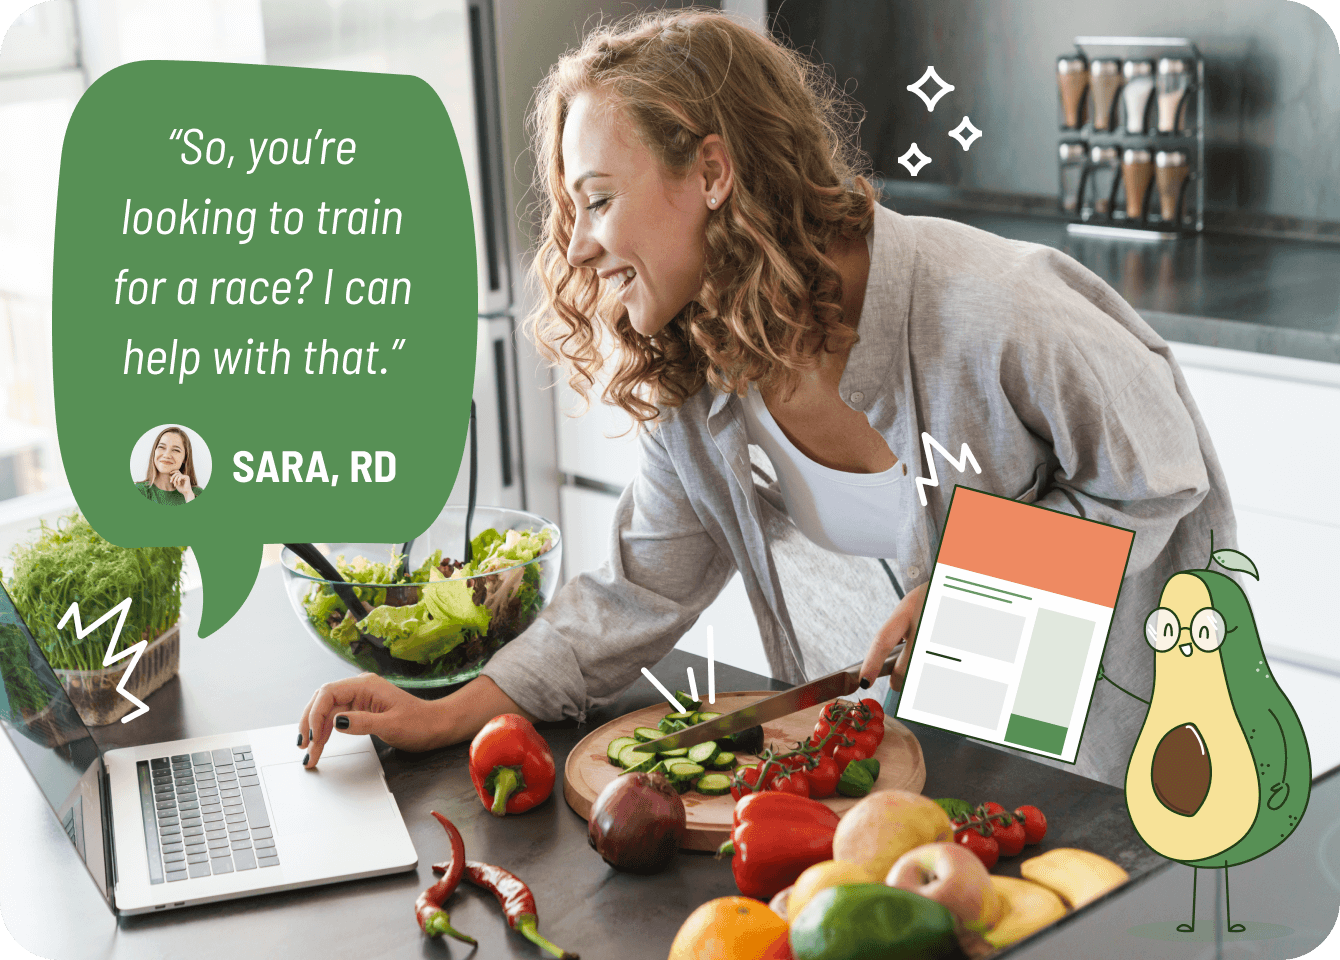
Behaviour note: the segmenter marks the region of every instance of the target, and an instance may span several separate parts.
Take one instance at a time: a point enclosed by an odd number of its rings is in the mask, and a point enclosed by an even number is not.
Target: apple
[[[884,880],[886,885],[917,893],[944,905],[968,931],[983,933],[996,925],[1003,915],[1004,907],[990,876],[979,858],[962,845],[950,841],[922,845],[906,853],[895,862]]]
[[[779,892],[769,901],[768,906],[770,909],[784,919],[788,919],[788,902],[790,893],[794,889],[794,885],[785,888]]]
[[[833,838],[833,856],[835,860],[843,860],[861,864],[877,878],[885,876],[896,861],[905,853],[924,844],[953,840],[953,825],[944,810],[931,799],[908,791],[891,789],[870,793],[842,816]]]

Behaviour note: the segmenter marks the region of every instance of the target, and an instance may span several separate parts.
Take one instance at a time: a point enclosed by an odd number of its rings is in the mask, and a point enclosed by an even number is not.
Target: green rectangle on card
[[[1063,750],[1068,728],[1022,716],[1017,714],[1011,714],[1004,739],[1007,743],[1039,750],[1059,755]]]

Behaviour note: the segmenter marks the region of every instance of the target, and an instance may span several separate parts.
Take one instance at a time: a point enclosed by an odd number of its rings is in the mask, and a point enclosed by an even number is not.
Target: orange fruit
[[[747,897],[735,896],[715,899],[700,906],[684,921],[671,946],[668,960],[761,960],[767,950],[788,932],[788,924],[762,902]]]

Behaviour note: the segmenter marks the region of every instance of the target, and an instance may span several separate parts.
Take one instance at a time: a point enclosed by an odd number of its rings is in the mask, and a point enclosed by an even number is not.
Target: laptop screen
[[[103,815],[103,764],[100,750],[77,713],[60,682],[6,592],[0,584],[0,725],[31,773],[104,896],[111,906],[107,846]]]

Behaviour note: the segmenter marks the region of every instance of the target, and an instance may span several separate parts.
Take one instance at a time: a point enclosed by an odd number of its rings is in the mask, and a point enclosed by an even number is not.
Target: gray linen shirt
[[[1136,531],[1104,658],[1105,670],[1125,688],[1148,698],[1152,688],[1153,654],[1143,639],[1143,622],[1173,572],[1206,565],[1213,529],[1216,546],[1236,546],[1236,528],[1225,480],[1202,418],[1167,345],[1113,289],[1077,262],[1053,248],[1009,240],[947,220],[903,216],[880,206],[875,215],[874,249],[858,333],[839,385],[844,402],[863,413],[914,476],[930,476],[920,437],[924,430],[955,455],[968,442],[983,472],[960,474],[935,453],[940,486],[928,488],[925,509],[909,482],[890,506],[904,517],[895,567],[906,590],[929,578],[955,483]],[[792,683],[807,679],[805,661],[781,587],[768,531],[786,510],[775,484],[755,485],[739,397],[704,388],[641,438],[639,474],[618,500],[608,562],[567,582],[531,628],[496,653],[483,672],[522,707],[543,719],[578,718],[611,701],[669,652],[736,572],[741,572],[773,674]],[[1119,786],[1146,707],[1100,680],[1096,687],[1074,771]],[[832,603],[860,602],[833,586]]]

